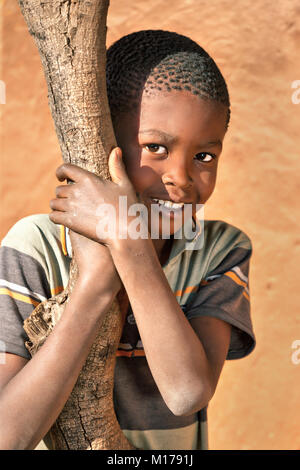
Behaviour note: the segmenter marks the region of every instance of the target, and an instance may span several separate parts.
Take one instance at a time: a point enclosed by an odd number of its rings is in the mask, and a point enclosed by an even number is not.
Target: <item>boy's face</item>
[[[135,114],[129,113],[121,116],[115,126],[115,131],[118,144],[122,149],[127,172],[133,185],[150,212],[151,204],[155,204],[158,200],[168,200],[175,203],[191,203],[194,211],[196,204],[204,204],[213,192],[216,180],[218,162],[222,148],[222,144],[226,131],[227,108],[221,104],[213,101],[206,101],[185,91],[175,91],[169,92],[157,92],[151,96],[144,94],[142,98],[140,112]],[[168,218],[170,222],[170,235],[178,229],[178,213],[182,226],[184,206],[174,214],[169,210]],[[168,212],[168,208],[164,208],[164,212]]]

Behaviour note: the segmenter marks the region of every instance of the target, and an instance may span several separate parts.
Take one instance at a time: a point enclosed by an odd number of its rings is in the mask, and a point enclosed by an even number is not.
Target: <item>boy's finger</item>
[[[72,164],[66,163],[64,163],[58,167],[56,171],[56,175],[59,181],[63,181],[67,179],[73,181],[73,182],[77,182],[85,175],[90,172],[78,166]]]
[[[125,167],[122,157],[122,151],[119,147],[115,147],[110,154],[108,162],[109,170],[113,183],[120,184],[123,182],[128,180],[128,178]]]
[[[67,226],[66,217],[66,216],[65,212],[57,211],[54,210],[54,211],[49,214],[49,219],[54,223],[59,225],[63,225]]]
[[[50,207],[53,211],[57,211],[64,212],[67,210],[66,203],[66,199],[64,198],[59,198],[61,199],[56,198],[49,201],[51,202],[49,203]]]
[[[69,196],[70,190],[70,185],[59,185],[58,187],[57,185],[55,192],[56,198],[65,198]]]

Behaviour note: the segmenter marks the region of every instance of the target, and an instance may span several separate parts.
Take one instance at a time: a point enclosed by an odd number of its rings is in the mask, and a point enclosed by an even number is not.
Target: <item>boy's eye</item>
[[[199,161],[205,162],[209,162],[213,160],[216,156],[217,155],[206,153],[208,152],[202,152],[195,155],[195,158]]]
[[[164,154],[166,152],[166,148],[163,146],[156,144],[147,144],[149,145],[145,145],[146,150],[151,151],[149,152],[154,153],[160,155]]]

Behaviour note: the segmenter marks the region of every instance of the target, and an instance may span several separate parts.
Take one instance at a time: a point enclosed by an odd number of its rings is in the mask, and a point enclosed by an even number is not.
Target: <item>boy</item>
[[[19,221],[3,240],[1,251],[1,339],[6,348],[6,364],[0,367],[0,418],[5,434],[0,436],[0,448],[33,448],[47,432],[59,414],[76,381],[104,315],[123,284],[130,303],[118,352],[115,374],[114,404],[119,423],[125,435],[138,449],[207,449],[205,410],[215,391],[225,359],[239,358],[251,353],[255,344],[249,310],[248,274],[251,242],[242,231],[221,221],[205,221],[201,234],[203,247],[193,250],[188,249],[184,231],[181,239],[176,238],[177,228],[184,225],[189,206],[195,222],[197,204],[205,204],[214,189],[219,159],[230,116],[230,102],[225,81],[215,63],[201,47],[186,37],[170,32],[149,30],[131,34],[117,41],[107,52],[107,76],[108,96],[118,147],[110,154],[109,165],[112,181],[105,181],[73,165],[63,165],[56,170],[59,181],[72,180],[73,185],[59,185],[51,204],[52,214],[32,216]],[[55,294],[66,285],[72,252],[79,266],[79,278],[61,319],[41,349],[31,360],[24,344],[23,322],[38,302]],[[108,204],[118,216],[120,197],[126,197],[128,208],[137,203],[143,203],[150,214],[152,205],[159,207],[159,238],[133,238],[127,230],[133,217],[120,221],[122,237],[104,236],[101,230],[105,220],[98,211],[102,203]],[[150,234],[153,220],[150,215],[144,225]],[[71,228],[70,237],[63,227]]]

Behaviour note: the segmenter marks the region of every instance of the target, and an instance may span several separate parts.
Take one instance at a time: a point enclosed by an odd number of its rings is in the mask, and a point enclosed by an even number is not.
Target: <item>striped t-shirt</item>
[[[199,316],[209,316],[219,318],[231,325],[231,338],[227,359],[241,358],[249,354],[256,345],[250,315],[248,272],[252,249],[250,240],[244,232],[222,221],[205,221],[203,225],[202,242],[198,250],[187,249],[186,239],[174,239],[168,260],[162,267],[172,290],[185,315],[189,320]],[[3,240],[0,249],[0,350],[31,359],[24,342],[28,340],[22,323],[40,302],[62,291],[67,285],[72,252],[67,230],[63,226],[55,225],[45,213],[24,218],[14,225]],[[168,408],[162,398],[150,371],[130,303],[117,354],[114,382],[114,401],[115,411],[122,430],[135,447],[140,449],[177,450],[207,449],[207,408],[188,416],[175,416]]]

